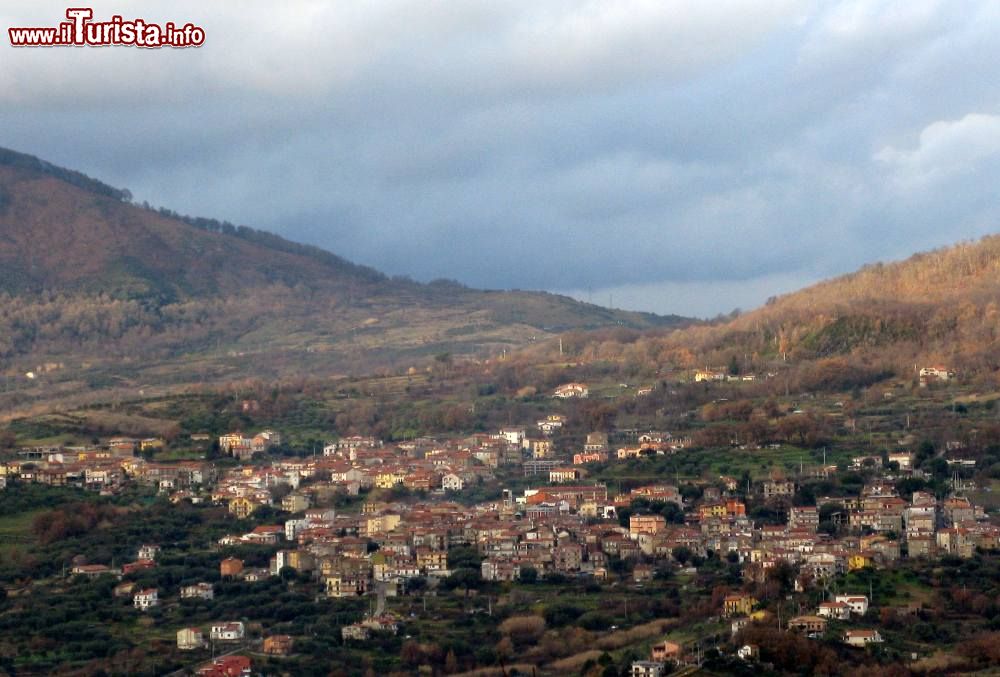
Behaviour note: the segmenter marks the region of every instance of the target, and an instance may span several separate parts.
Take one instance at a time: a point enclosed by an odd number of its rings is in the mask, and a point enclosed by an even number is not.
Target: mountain
[[[573,357],[644,364],[649,370],[711,368],[739,371],[782,373],[781,388],[850,388],[890,377],[913,379],[920,366],[944,365],[964,378],[993,382],[1000,373],[1000,236],[995,235],[916,255],[900,262],[871,264],[854,273],[828,280],[773,299],[754,311],[708,324],[695,325],[669,333],[633,332],[617,343],[607,332],[571,344]],[[525,350],[524,359],[531,361],[551,360],[556,348],[552,342]]]
[[[129,192],[16,151],[0,149],[0,363],[7,390],[49,389],[68,393],[109,386],[137,387],[255,377],[272,378],[306,374],[358,373],[382,366],[411,364],[439,353],[486,355],[521,346],[564,330],[606,327],[651,328],[683,325],[686,319],[613,310],[542,292],[472,290],[450,280],[424,284],[386,276],[315,247],[291,242],[271,233],[133,204]]]

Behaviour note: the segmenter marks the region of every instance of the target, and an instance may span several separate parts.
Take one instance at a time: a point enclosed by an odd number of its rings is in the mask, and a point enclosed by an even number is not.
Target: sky
[[[996,231],[1000,206],[1000,77],[1000,3],[928,1],[554,0],[393,0],[92,3],[96,21],[122,17],[201,26],[207,38],[200,48],[147,50],[133,47],[12,48],[5,28],[57,25],[68,6],[44,0],[15,0],[0,4],[0,144],[132,190],[137,201],[269,230],[384,271],[424,281],[447,277],[475,287],[542,289],[621,308],[706,317],[761,305],[766,299],[879,260],[886,261]]]

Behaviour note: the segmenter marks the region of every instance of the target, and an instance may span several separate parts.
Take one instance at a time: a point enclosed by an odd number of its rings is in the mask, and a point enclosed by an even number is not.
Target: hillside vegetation
[[[610,310],[548,293],[474,290],[448,280],[424,284],[385,275],[314,247],[291,242],[271,233],[209,219],[188,217],[131,203],[131,195],[86,176],[13,151],[0,149],[0,366],[5,375],[4,390],[34,399],[106,387],[138,387],[225,380],[251,375],[272,378],[302,374],[363,373],[383,366],[413,364],[439,353],[485,355],[515,348],[568,329],[619,326],[642,328],[683,324],[683,318]]]
[[[600,331],[589,335],[573,334],[563,343],[572,347],[571,356],[588,361],[604,360],[656,370],[714,367],[738,374],[783,371],[799,375],[821,372],[838,382],[835,387],[850,387],[852,381],[891,374],[910,379],[921,366],[943,365],[968,378],[994,379],[1000,366],[1000,236],[993,236],[917,255],[899,263],[869,265],[852,274],[826,281],[791,294],[770,299],[763,307],[736,317],[675,332]],[[559,348],[552,343],[528,349],[523,357],[530,361],[554,360]]]

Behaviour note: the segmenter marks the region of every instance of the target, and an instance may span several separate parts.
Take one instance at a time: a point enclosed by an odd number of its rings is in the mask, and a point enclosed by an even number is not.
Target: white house
[[[857,630],[847,630],[844,635],[843,641],[851,646],[860,647],[864,647],[870,644],[884,642],[878,630],[872,629],[859,629]]]
[[[852,614],[862,616],[868,611],[869,603],[867,596],[861,595],[853,595],[845,594],[845,595],[835,595],[835,601],[844,603],[849,607]]]
[[[559,414],[547,415],[546,419],[537,421],[537,428],[545,435],[550,435],[562,428],[565,418],[565,417]]]
[[[442,477],[442,489],[444,490],[461,491],[464,486],[464,481],[460,476],[454,473],[448,473]]]
[[[135,594],[133,598],[133,603],[135,608],[144,611],[156,606],[159,604],[157,589],[145,589]]]
[[[833,602],[824,602],[820,604],[817,611],[817,615],[821,617],[838,620],[849,620],[851,613],[851,607],[843,602],[835,601]]]
[[[573,398],[587,398],[589,394],[589,389],[586,384],[578,383],[567,383],[557,387],[553,393],[553,397],[564,399]]]
[[[210,632],[210,636],[213,641],[241,641],[245,635],[244,623],[237,621],[234,622],[220,623],[211,626]]]
[[[155,560],[161,549],[159,545],[144,544],[138,549],[137,558],[139,560]]]
[[[664,663],[653,661],[634,661],[631,665],[631,677],[661,677],[665,674]]]
[[[195,599],[212,600],[214,597],[214,589],[211,583],[204,582],[199,583],[182,587],[180,593],[181,599]]]
[[[504,440],[507,444],[521,446],[526,436],[526,432],[524,428],[507,427],[501,429],[499,433],[499,437]]]
[[[921,368],[919,373],[920,381],[924,383],[933,380],[940,380],[945,381],[949,380],[955,376],[954,372],[949,370],[946,366],[939,366],[925,367]]]

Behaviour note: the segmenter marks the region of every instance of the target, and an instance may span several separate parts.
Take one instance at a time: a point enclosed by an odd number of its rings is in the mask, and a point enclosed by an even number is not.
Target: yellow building
[[[386,514],[385,515],[373,516],[366,518],[365,523],[365,534],[368,535],[380,533],[388,533],[395,529],[402,519],[399,514]]]
[[[545,459],[551,457],[552,453],[552,442],[548,440],[532,440],[532,455],[534,459]]]
[[[867,552],[858,552],[850,555],[848,559],[848,570],[853,571],[875,566],[875,562],[871,553]]]
[[[377,488],[390,489],[404,482],[405,478],[405,474],[399,471],[391,471],[387,472],[383,472],[376,475],[374,483]]]
[[[435,551],[421,548],[417,550],[417,566],[426,571],[440,571],[447,570],[447,553],[444,551]]]
[[[253,513],[257,509],[258,504],[245,497],[237,497],[230,500],[228,507],[229,512],[233,514],[240,519],[244,519]]]
[[[163,439],[155,438],[141,439],[140,446],[140,451],[155,451],[163,449],[165,446],[165,442]]]
[[[723,603],[723,615],[728,617],[737,616],[748,616],[753,612],[753,607],[757,604],[757,600],[750,595],[740,594],[726,596]]]

